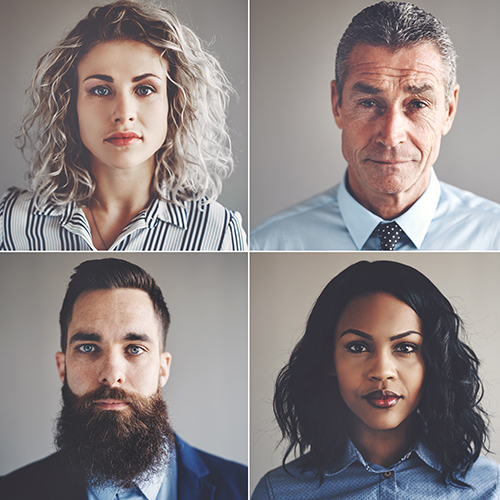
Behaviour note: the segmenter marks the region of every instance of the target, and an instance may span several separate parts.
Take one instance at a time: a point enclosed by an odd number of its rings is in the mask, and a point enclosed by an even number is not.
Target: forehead
[[[421,43],[394,51],[385,47],[378,47],[365,44],[359,44],[354,47],[348,59],[348,72],[345,84],[346,88],[351,88],[358,82],[364,82],[381,87],[385,85],[410,85],[414,84],[418,85],[429,84],[437,88],[441,87],[445,91],[444,66],[441,56],[437,48],[432,43]]]
[[[78,65],[78,75],[85,78],[89,73],[108,74],[112,72],[127,74],[134,76],[152,72],[159,76],[165,77],[167,66],[167,62],[161,55],[159,51],[148,44],[133,40],[127,39],[117,39],[99,43],[91,48],[82,58]]]
[[[341,315],[337,327],[337,332],[341,333],[345,330],[349,328],[357,329],[372,335],[380,334],[389,336],[411,330],[419,331],[421,328],[421,323],[420,319],[413,309],[402,301],[391,295],[383,292],[379,292],[373,294],[355,297],[347,305]]]
[[[160,344],[160,325],[151,300],[147,292],[137,289],[119,288],[108,290],[93,290],[82,293],[74,303],[71,320],[68,326],[68,341],[72,340],[71,336],[78,332],[99,334],[106,341],[118,341],[126,335],[131,333],[146,334]]]

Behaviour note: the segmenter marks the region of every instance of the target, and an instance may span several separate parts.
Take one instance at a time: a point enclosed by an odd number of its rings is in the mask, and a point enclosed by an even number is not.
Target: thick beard
[[[173,430],[169,425],[167,408],[160,387],[155,395],[147,397],[127,393],[119,388],[102,387],[81,397],[74,394],[65,381],[62,389],[63,405],[57,421],[55,441],[57,448],[66,454],[75,481],[97,487],[112,485],[118,488],[126,489],[145,482],[150,478],[164,471],[175,445]],[[128,407],[121,410],[104,410],[97,407],[93,402],[102,399],[117,399],[128,403]]]

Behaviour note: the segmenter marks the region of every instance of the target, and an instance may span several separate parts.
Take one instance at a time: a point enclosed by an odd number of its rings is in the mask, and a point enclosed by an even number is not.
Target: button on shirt
[[[217,202],[185,201],[180,205],[155,199],[128,224],[108,250],[145,251],[189,251],[246,250],[246,236],[241,224],[241,214],[227,209]],[[32,193],[11,187],[0,202],[0,250],[42,251],[47,250],[96,250],[92,241],[90,226],[82,209],[73,202],[64,207],[57,207],[47,203],[44,207],[36,208]]]
[[[126,490],[119,490],[115,487],[87,488],[88,500],[177,500],[177,467],[176,460],[174,459],[169,463],[167,472],[150,480],[145,484],[138,485],[134,488]]]
[[[300,459],[291,462],[287,467],[292,476],[281,467],[271,471],[262,478],[253,493],[251,500],[324,500],[328,499],[343,500],[416,500],[429,499],[464,500],[492,500],[500,498],[500,465],[482,456],[475,462],[472,468],[463,479],[470,487],[460,487],[444,482],[440,473],[441,467],[437,457],[420,442],[396,464],[388,468],[366,462],[353,444],[349,442],[345,452],[334,467],[326,473],[323,482],[320,486],[318,474],[312,471],[301,472]]]
[[[250,250],[380,250],[380,241],[374,231],[380,222],[387,222],[365,208],[353,198],[346,188],[346,177],[343,182],[331,189],[294,206],[269,218],[251,233]],[[424,193],[405,213],[394,219],[405,232],[394,250],[500,250],[500,205],[468,192],[439,181],[432,168],[429,185]]]

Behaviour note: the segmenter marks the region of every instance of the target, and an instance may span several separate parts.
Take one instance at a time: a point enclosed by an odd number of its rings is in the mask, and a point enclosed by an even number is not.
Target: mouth
[[[98,408],[105,410],[120,410],[127,407],[129,403],[127,403],[122,400],[112,399],[103,399],[101,400],[97,400],[93,402]]]
[[[409,159],[393,160],[395,159],[388,160],[367,158],[367,161],[378,164],[383,165],[395,166],[410,163],[413,161]]]
[[[391,391],[385,390],[377,390],[367,394],[362,397],[371,405],[376,408],[385,409],[394,407],[403,397]]]
[[[116,146],[126,146],[142,140],[142,137],[134,132],[116,132],[104,139],[104,143],[105,142],[112,144]]]

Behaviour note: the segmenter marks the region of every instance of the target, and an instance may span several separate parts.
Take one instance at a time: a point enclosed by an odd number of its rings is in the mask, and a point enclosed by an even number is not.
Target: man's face
[[[348,164],[348,177],[350,190],[362,205],[378,214],[379,205],[389,198],[406,200],[407,208],[418,199],[428,186],[431,168],[438,156],[442,136],[450,130],[456,110],[459,89],[457,84],[450,99],[446,103],[443,62],[437,49],[433,44],[423,43],[394,52],[383,47],[375,47],[365,44],[356,45],[348,58],[349,67],[340,106],[335,82],[332,82],[332,103],[335,120],[342,133],[342,152]]]
[[[150,298],[146,292],[137,289],[117,288],[119,289],[87,291],[81,294],[74,304],[71,320],[68,327],[68,341],[65,353],[57,352],[56,358],[60,379],[64,382],[65,376],[70,390],[79,397],[102,387],[119,388],[132,395],[151,396],[155,394],[159,385],[163,387],[168,379],[171,357],[169,353],[161,352],[160,341],[161,329]],[[94,402],[99,409],[110,411],[121,411],[127,408],[127,403],[110,398]]]

